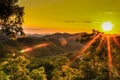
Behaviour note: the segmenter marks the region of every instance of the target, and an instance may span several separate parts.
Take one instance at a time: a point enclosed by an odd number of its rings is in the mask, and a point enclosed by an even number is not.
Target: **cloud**
[[[91,21],[83,21],[83,23],[94,23]]]
[[[68,23],[74,23],[78,21],[74,20],[66,20],[63,22]]]

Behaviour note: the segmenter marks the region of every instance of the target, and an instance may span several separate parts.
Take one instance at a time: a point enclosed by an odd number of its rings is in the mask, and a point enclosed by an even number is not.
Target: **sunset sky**
[[[24,28],[26,33],[38,33],[43,34],[59,32],[67,32],[71,33],[84,32],[89,32],[93,29],[96,29],[100,31],[103,31],[101,26],[102,24],[103,23],[107,21],[111,22],[113,25],[113,29],[111,32],[115,33],[119,33],[120,31],[119,26],[120,28],[120,0],[19,0],[20,4],[20,5],[25,7],[25,12],[23,28]]]

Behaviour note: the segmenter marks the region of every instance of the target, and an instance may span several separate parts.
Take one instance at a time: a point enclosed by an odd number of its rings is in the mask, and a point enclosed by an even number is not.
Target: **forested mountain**
[[[82,43],[76,41],[77,38],[80,38],[81,34],[71,34],[63,33],[65,34],[57,33],[52,35],[47,35],[43,37],[30,36],[25,38],[19,38],[15,41],[10,40],[6,39],[6,41],[2,42],[1,43],[5,46],[9,46],[9,47],[17,49],[17,51],[20,51],[24,49],[31,48],[37,45],[39,45],[43,43],[48,43],[49,45],[45,47],[39,48],[39,47],[34,49],[31,51],[26,52],[24,53],[29,53],[29,55],[39,57],[43,57],[55,55],[63,54],[74,51],[80,50],[83,45],[84,44],[80,44]],[[4,54],[3,52],[2,54]]]
[[[98,33],[89,33],[91,34],[85,33],[72,34],[62,33],[64,34],[58,33],[41,37],[37,37],[31,36],[24,38],[18,38],[18,39],[14,41],[14,40],[5,39],[5,41],[2,41],[0,45],[0,79],[3,80],[119,80],[120,78],[120,67],[119,69],[120,63],[119,65],[120,57],[120,48],[119,50],[120,37],[119,35],[104,35],[102,32],[101,34],[97,32]],[[111,57],[107,54],[111,52]],[[109,40],[107,36],[111,36],[110,37]],[[111,62],[108,60],[112,60]],[[100,47],[99,49],[97,48]]]

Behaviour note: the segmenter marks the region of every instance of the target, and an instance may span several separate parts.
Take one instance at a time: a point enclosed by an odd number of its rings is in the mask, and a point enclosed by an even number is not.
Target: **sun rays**
[[[106,49],[106,50],[103,52],[107,54],[107,58],[109,73],[109,80],[112,80],[112,76],[114,73],[113,72],[114,66],[112,62],[112,54],[111,47],[112,47],[111,43],[114,42],[119,49],[120,47],[120,45],[117,38],[116,37],[117,35],[110,34],[98,33],[97,34],[93,35],[95,34],[92,35],[92,39],[86,43],[86,44],[76,55],[70,62],[70,63],[66,65],[63,67],[63,71],[64,71],[70,66],[79,58],[84,57],[81,55],[85,54],[85,51],[96,42],[98,42],[97,45],[98,46],[92,49],[96,51],[96,54],[100,51],[102,47],[106,45]],[[40,48],[48,46],[50,43],[42,43],[37,45],[36,45],[32,47],[27,48],[20,51],[22,53],[31,51],[37,48]],[[103,45],[104,43],[105,45]]]
[[[107,62],[108,60],[109,74],[109,80],[112,80],[112,75],[113,71],[112,73],[113,70],[112,70],[114,66],[113,66],[112,62],[112,58],[111,45],[111,41],[113,40],[118,47],[119,49],[120,47],[120,45],[116,37],[114,36],[116,35],[110,34],[104,34],[101,33],[97,34],[97,35],[93,37],[93,39],[88,42],[78,53],[71,61],[71,63],[67,66],[69,66],[77,60],[75,59],[81,58],[79,57],[83,57],[82,56],[87,49],[95,42],[96,42],[97,39],[99,39],[99,43],[97,48],[96,49],[97,53],[99,51],[102,46],[102,44],[105,44],[102,42],[106,41],[107,50],[106,54],[107,52],[107,58],[108,56]]]
[[[95,40],[99,38],[100,34],[100,33],[97,35],[84,46],[81,50],[71,62],[70,64],[72,64],[76,59],[80,57],[80,54],[81,56],[84,52],[84,50],[85,52],[87,48],[88,49],[95,41]]]
[[[112,37],[114,41],[118,47],[119,49],[120,47],[120,45],[118,41],[114,35],[112,35]]]
[[[97,48],[97,50],[98,52],[103,42],[105,37],[104,36],[103,34],[102,36],[102,40],[101,38],[100,43]]]
[[[109,80],[113,79],[111,78],[112,76],[112,60],[111,49],[110,40],[110,36],[108,36],[110,35],[106,36],[107,40],[107,46],[108,56],[108,60],[109,72]]]

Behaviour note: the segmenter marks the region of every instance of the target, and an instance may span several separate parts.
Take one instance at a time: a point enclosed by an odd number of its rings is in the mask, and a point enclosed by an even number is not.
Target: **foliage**
[[[78,51],[70,52],[72,53],[67,52],[64,54],[62,53],[57,55],[53,55],[41,57],[40,55],[36,57],[34,56],[35,57],[28,56],[30,57],[26,57],[26,55],[30,55],[31,54],[21,53],[16,53],[20,51],[16,48],[21,46],[17,45],[19,43],[19,38],[17,43],[16,41],[13,45],[12,45],[13,41],[10,45],[14,47],[13,48],[9,48],[8,45],[1,44],[0,47],[2,51],[2,49],[5,50],[5,48],[7,52],[5,53],[10,53],[20,54],[19,56],[13,57],[14,56],[9,57],[5,56],[5,60],[0,60],[0,80],[109,80],[109,74],[108,59],[106,45],[106,40],[104,40],[99,50],[96,49],[100,42],[100,39],[102,38],[98,38],[77,60],[72,63],[71,62],[74,58],[76,55]],[[115,42],[111,40],[111,51],[113,60],[112,73],[112,80],[119,80],[120,78],[120,63],[119,65],[120,57],[120,49],[113,43]],[[82,41],[82,39],[84,44],[85,44],[89,41],[88,39],[92,40],[94,36],[98,34],[95,31],[94,33],[82,35],[82,37],[76,41]],[[14,52],[14,49],[14,48],[18,50],[19,51]],[[84,37],[88,37],[87,40],[84,40]],[[119,41],[120,37],[116,37],[117,41],[118,39]],[[35,55],[37,51],[33,51],[33,52]],[[48,50],[45,55],[48,54],[49,54]],[[24,41],[24,39],[20,40],[20,41]],[[8,42],[9,43],[4,43],[6,44],[10,43]],[[27,42],[26,45],[28,44]],[[1,50],[0,53],[2,52]],[[28,40],[29,42],[29,39]]]
[[[95,40],[95,42],[91,45],[89,47],[83,54],[83,55],[80,56],[83,57],[79,60],[83,60],[80,62],[84,61],[83,62],[80,67],[80,70],[81,68],[84,72],[83,73],[85,77],[85,79],[90,79],[90,80],[92,79],[97,80],[95,79],[100,80],[107,80],[111,77],[109,75],[108,58],[108,54],[107,54],[108,52],[106,47],[107,47],[106,39],[103,40],[102,45],[101,43],[99,50],[98,47],[99,45],[102,37],[100,34],[100,37],[99,38]],[[116,57],[120,57],[119,53],[120,53],[118,46],[119,47],[118,45],[114,45],[116,44],[114,40],[113,41],[111,36],[110,38],[110,43],[112,58],[113,58],[112,69],[111,74],[112,72],[111,78],[114,80],[119,79],[120,76],[118,67],[114,65],[119,65],[118,62],[118,58]],[[84,42],[84,44],[85,44],[94,38],[94,36],[98,35],[100,32],[93,30],[94,31],[90,34],[85,33],[85,34],[81,36],[84,38],[78,39],[75,41]],[[120,37],[118,36],[114,38],[116,38],[117,41]],[[104,35],[105,34],[101,33],[102,34]],[[103,37],[106,38],[106,36]]]
[[[47,80],[46,77],[44,67],[40,67],[39,69],[34,69],[29,73],[31,80]]]
[[[0,71],[0,79],[3,80],[9,80],[9,77],[2,71]]]
[[[9,76],[9,79],[13,80],[17,80],[21,79],[19,80],[23,79],[27,79],[29,77],[27,75],[29,71],[30,70],[26,69],[26,65],[30,62],[24,58],[26,57],[20,56],[14,59],[8,59],[8,61],[5,61],[1,63],[2,69],[1,67],[1,71],[5,71],[4,72],[7,76],[8,78]]]
[[[0,44],[0,58],[6,58],[13,57],[13,54],[17,53],[17,50],[16,49],[9,46]]]
[[[19,35],[25,36],[25,35],[21,26],[23,22],[24,8],[25,7],[20,7],[18,4],[18,0],[0,0],[0,25],[2,32],[3,32],[12,39],[16,39],[16,36]]]

